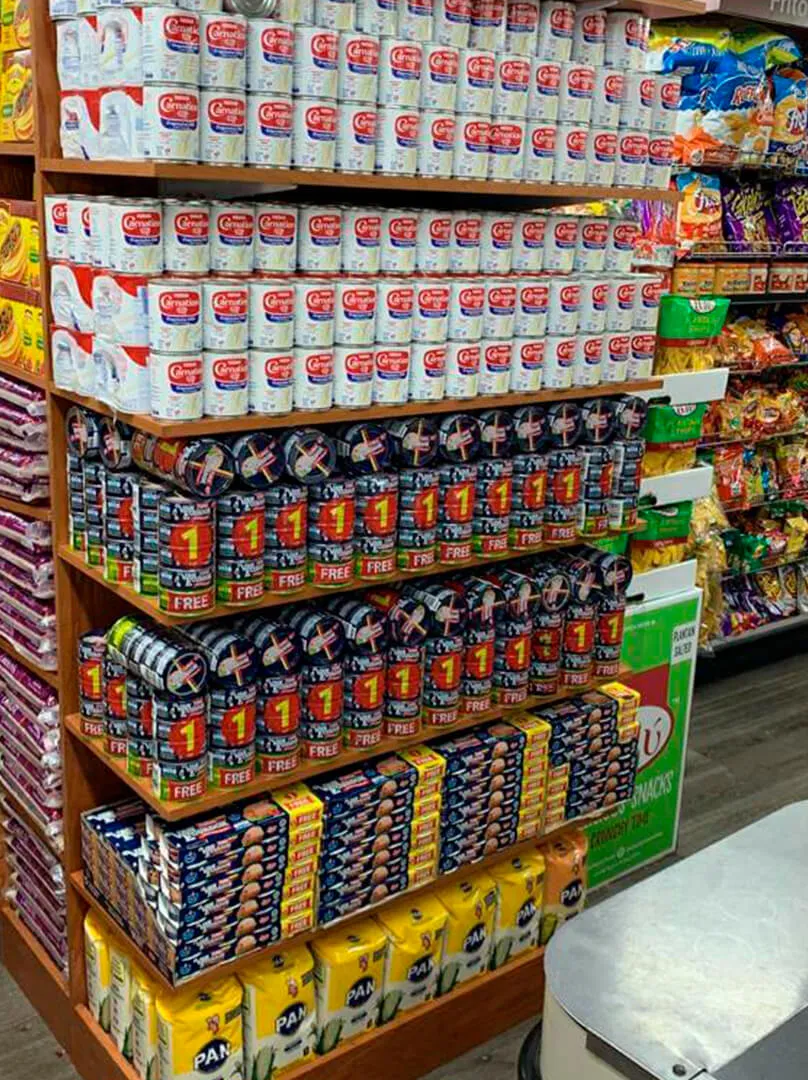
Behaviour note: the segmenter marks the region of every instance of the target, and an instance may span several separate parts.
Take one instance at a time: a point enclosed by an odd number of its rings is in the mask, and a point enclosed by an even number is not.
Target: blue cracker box
[[[381,778],[382,782],[391,780],[396,782],[398,789],[414,792],[418,783],[419,775],[417,769],[401,758],[396,755],[390,755],[389,757],[381,759],[366,769],[366,773]]]
[[[160,891],[170,902],[178,907],[189,908],[221,896],[240,895],[246,889],[247,895],[254,894],[259,897],[265,889],[271,889],[281,880],[283,875],[276,872],[246,883],[240,874],[232,874],[222,878],[199,883],[188,888],[174,889],[162,878],[160,884]]]
[[[526,744],[526,736],[522,731],[505,722],[501,722],[490,725],[481,731],[477,731],[477,735],[484,744],[491,744],[494,756],[509,759],[516,755],[520,761]]]
[[[476,801],[472,803],[460,804],[444,809],[441,816],[441,833],[445,827],[455,823],[470,821],[481,821],[498,820],[518,808],[520,801],[520,793],[519,789],[513,789],[507,796],[492,803],[490,797],[483,801]]]
[[[597,721],[601,722],[613,718],[617,721],[618,713],[618,702],[613,698],[599,691],[590,691],[583,694],[576,700],[587,717],[588,724]]]
[[[386,863],[366,866],[358,873],[352,873],[346,868],[337,871],[321,872],[319,879],[319,887],[322,892],[338,891],[342,889],[347,897],[370,885],[379,884],[407,869],[407,852],[402,854]]]
[[[514,806],[507,815],[493,821],[486,818],[479,820],[472,819],[450,823],[441,829],[441,846],[458,841],[482,837],[488,838],[499,835],[518,821],[518,806]]]
[[[404,806],[410,804],[417,779],[417,771],[398,757],[390,757],[373,766],[368,766],[362,771],[354,771],[311,785],[313,791],[324,804],[326,815],[326,829],[329,817],[336,817],[353,812],[369,805],[380,804],[385,807],[388,800],[393,800],[393,806]]]
[[[190,866],[220,859],[236,852],[248,850],[256,846],[266,845],[288,836],[289,826],[286,814],[274,803],[268,800],[251,803],[237,810],[181,827],[169,827],[161,822],[154,822],[154,832],[162,854],[177,865]]]
[[[455,773],[473,773],[475,768],[481,770],[490,763],[492,755],[492,745],[485,743],[474,734],[466,734],[442,739],[431,747],[446,760],[446,778]]]
[[[266,871],[285,867],[287,859],[286,836],[274,839],[267,839],[264,845],[256,845],[247,849],[234,851],[228,856],[206,862],[195,863],[191,865],[178,865],[168,860],[162,860],[161,871],[173,885],[190,884],[239,871],[246,872],[250,866],[262,866]]]
[[[168,966],[172,973],[175,983],[184,981],[203,972],[207,971],[238,957],[250,954],[257,948],[266,948],[280,940],[280,926],[275,933],[265,932],[261,934],[259,939],[250,935],[244,936],[210,950],[204,949],[189,957],[178,958],[174,949],[162,962],[163,967]]]
[[[382,834],[371,843],[358,848],[353,845],[339,845],[323,851],[318,866],[320,872],[336,872],[344,870],[365,869],[369,866],[383,865],[400,855],[406,855],[412,846],[409,828],[398,829],[392,834]]]
[[[355,829],[347,828],[334,835],[327,834],[323,841],[322,852],[332,851],[336,848],[353,846],[357,851],[362,850],[384,847],[396,842],[408,832],[412,819],[410,815],[397,824],[390,824],[388,819],[378,819],[383,825],[382,829],[373,828],[363,825]],[[384,837],[389,838],[385,842]]]
[[[221,913],[213,918],[207,917],[196,922],[177,923],[162,917],[158,911],[158,923],[169,941],[175,944],[197,942],[197,948],[201,948],[209,934],[223,932],[244,933],[271,930],[280,919],[281,889],[277,887],[272,897],[268,897],[263,901],[261,910],[251,914],[244,914],[242,905]]]
[[[335,841],[340,843],[357,842],[388,832],[400,826],[411,824],[414,812],[412,805],[391,809],[388,814],[378,815],[375,811],[369,816],[363,814],[349,815],[333,820],[329,818],[323,841],[323,846],[332,845]]]
[[[155,906],[159,916],[176,925],[190,924],[215,918],[221,914],[233,911],[244,905],[246,911],[252,911],[257,903],[259,908],[270,905],[278,889],[282,888],[282,882],[274,878],[257,888],[252,884],[213,896],[200,899],[197,903],[173,903],[164,893],[158,893]]]
[[[534,715],[548,723],[554,728],[572,729],[585,726],[587,722],[585,714],[577,706],[575,699],[571,699],[533,711]]]
[[[475,765],[466,772],[459,770],[447,773],[444,779],[442,789],[444,796],[454,791],[470,789],[476,787],[482,790],[490,785],[491,775],[489,764]]]
[[[407,888],[409,878],[405,875],[393,881],[389,881],[375,887],[369,897],[365,898],[358,896],[344,902],[329,903],[320,898],[317,917],[318,924],[322,926],[328,925],[336,920],[361,911],[370,906],[402,892]]]

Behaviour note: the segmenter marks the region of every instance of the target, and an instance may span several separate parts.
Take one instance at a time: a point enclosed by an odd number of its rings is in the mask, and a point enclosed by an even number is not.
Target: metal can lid
[[[426,417],[414,417],[393,420],[388,422],[387,429],[392,439],[395,462],[402,467],[427,466],[433,462],[438,452],[438,431],[434,422]]]
[[[547,436],[550,447],[574,447],[580,439],[583,426],[580,408],[574,402],[558,402],[550,405],[547,410]]]
[[[611,441],[616,431],[616,418],[614,401],[604,398],[598,398],[583,402],[581,406],[581,416],[583,424],[582,442],[599,445]]]
[[[79,406],[72,406],[67,412],[65,419],[65,426],[68,448],[80,458],[91,458],[97,455],[100,449],[100,434],[97,415]]]
[[[480,452],[483,457],[492,458],[507,458],[511,452],[514,443],[515,431],[513,418],[508,412],[498,409],[492,409],[479,414],[478,420],[480,428],[481,445]]]
[[[239,436],[231,442],[230,448],[234,461],[236,473],[240,481],[249,487],[258,490],[265,490],[277,482],[284,473],[284,455],[279,441],[273,434],[258,431]]]
[[[393,441],[388,430],[379,424],[367,423],[356,423],[340,429],[336,439],[336,447],[339,460],[344,469],[355,476],[381,472],[389,467],[393,456]]]
[[[442,419],[439,426],[439,452],[444,460],[450,462],[471,462],[476,458],[479,452],[481,443],[480,426],[476,418],[468,414],[459,413],[450,415]]]
[[[107,468],[114,471],[128,469],[132,463],[132,429],[127,425],[110,417],[98,417],[99,443],[99,450],[102,461]]]
[[[523,452],[535,452],[541,449],[546,442],[548,431],[548,420],[546,410],[540,406],[532,405],[518,407],[513,413],[514,435],[518,449]]]
[[[326,479],[332,475],[336,466],[337,456],[334,441],[321,431],[311,428],[299,428],[288,432],[283,441],[283,452],[286,471],[291,478],[305,484],[309,484]]]
[[[231,487],[235,476],[235,465],[229,448],[224,444],[212,439],[202,438],[188,441],[181,449],[174,464],[174,479],[182,487],[194,494],[212,498],[224,493]]]
[[[638,436],[644,427],[648,412],[648,403],[642,398],[631,395],[627,395],[617,400],[615,406],[617,437],[630,438]]]

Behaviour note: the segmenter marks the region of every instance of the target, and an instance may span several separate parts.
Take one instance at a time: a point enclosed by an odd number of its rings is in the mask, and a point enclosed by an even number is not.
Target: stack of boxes
[[[411,827],[411,844],[408,863],[408,888],[415,888],[429,881],[434,880],[438,873],[438,858],[440,830],[442,788],[446,767],[445,759],[425,744],[400,752],[399,757],[416,770],[417,778],[413,794],[413,817]]]
[[[517,830],[517,843],[541,834],[543,828],[546,799],[550,741],[552,730],[549,724],[535,716],[528,714],[513,719],[510,723],[524,734],[525,738],[522,772],[522,779]]]
[[[287,816],[289,824],[287,860],[281,896],[281,936],[282,940],[311,929],[315,921],[315,892],[323,833],[323,804],[304,784],[295,784],[274,793],[274,799]]]

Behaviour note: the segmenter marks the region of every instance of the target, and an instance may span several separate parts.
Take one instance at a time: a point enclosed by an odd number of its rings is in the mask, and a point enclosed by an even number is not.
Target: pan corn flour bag
[[[104,1031],[110,1032],[110,960],[107,942],[100,926],[91,911],[86,915],[84,926],[86,984],[89,1009],[94,1019]]]
[[[142,1080],[159,1080],[159,1056],[158,1022],[156,1004],[157,988],[140,969],[134,966],[132,976],[132,1058],[135,1069]]]
[[[381,1006],[380,1023],[389,1022],[400,1013],[433,999],[437,993],[444,933],[448,916],[445,908],[435,897],[424,895],[414,900],[403,900],[384,910],[377,918],[388,940],[388,945],[384,976],[384,994]]]
[[[158,995],[156,1004],[158,1021],[160,1080],[243,1080],[242,989],[236,977],[226,977],[206,984],[202,989],[193,988]]]
[[[493,865],[488,870],[497,887],[497,904],[491,961],[491,967],[495,969],[527,950],[538,947],[541,921],[545,867],[544,858],[537,853],[516,856]]]
[[[240,972],[239,977],[244,991],[243,1002],[244,1080],[268,1080],[277,1072],[313,1054],[316,1040],[316,1015],[314,958],[306,945],[290,947]]]
[[[588,838],[584,832],[576,830],[568,832],[543,846],[542,850],[546,865],[543,915],[541,927],[541,944],[546,944],[554,934],[559,925],[583,911],[586,902],[587,880],[586,862],[588,851]]]
[[[333,1050],[341,1041],[376,1027],[382,991],[387,942],[384,932],[373,919],[365,919],[352,924],[347,928],[325,934],[312,942],[315,964],[318,1038],[317,1052],[323,1054]]]
[[[434,893],[447,911],[448,917],[443,947],[439,985],[439,994],[448,993],[459,984],[487,970],[490,961],[497,896],[496,885],[487,873],[481,872],[448,884]]]
[[[133,981],[132,964],[129,955],[114,942],[110,940],[109,947],[110,975],[110,1032],[117,1047],[127,1060],[132,1061],[131,1031],[132,1027],[132,985]]]

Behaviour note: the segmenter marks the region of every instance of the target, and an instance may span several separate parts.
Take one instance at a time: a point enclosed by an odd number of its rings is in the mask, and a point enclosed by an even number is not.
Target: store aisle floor
[[[679,855],[685,856],[790,802],[808,798],[808,723],[805,716],[808,697],[808,670],[802,650],[766,666],[756,666],[759,658],[746,649],[728,653],[707,673],[713,677],[697,689],[692,720],[682,818]],[[49,1080],[76,1080],[76,1072],[14,983],[0,967],[0,1076],[5,1080],[27,1080],[32,1075],[43,1075]],[[425,1080],[516,1080],[516,1063],[522,1040],[532,1025],[529,1021],[431,1074]],[[788,648],[796,648],[801,642],[792,640]]]

